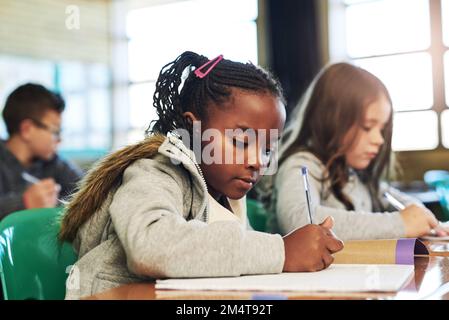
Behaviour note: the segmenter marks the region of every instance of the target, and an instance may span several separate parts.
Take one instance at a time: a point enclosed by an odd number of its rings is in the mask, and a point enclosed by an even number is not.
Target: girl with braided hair
[[[284,271],[313,271],[325,268],[333,262],[332,253],[342,249],[342,243],[331,234],[332,220],[328,219],[321,225],[310,225],[294,231],[286,237],[248,230],[245,196],[268,166],[271,154],[285,123],[285,110],[280,86],[266,71],[250,63],[238,63],[218,57],[211,60],[192,52],[185,52],[162,68],[156,84],[153,105],[157,109],[158,120],[151,123],[144,140],[109,155],[88,173],[66,208],[61,225],[60,240],[73,242],[79,258],[71,271],[67,284],[66,299],[76,299],[127,283],[147,281],[156,278],[230,276],[276,273]],[[241,154],[243,161],[221,161],[224,154],[234,156]],[[241,132],[235,135],[228,135],[226,130]],[[201,137],[199,147],[195,149],[195,140]],[[205,157],[205,150],[212,150],[209,157]],[[257,139],[246,133],[253,130]],[[268,131],[267,135],[258,134]]]

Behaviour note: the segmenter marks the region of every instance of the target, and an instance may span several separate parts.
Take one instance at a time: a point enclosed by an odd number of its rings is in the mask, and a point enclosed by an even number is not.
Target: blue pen
[[[301,172],[303,179],[305,192],[306,194],[307,205],[308,209],[309,219],[310,224],[314,223],[313,222],[311,208],[311,203],[310,188],[308,176],[308,171],[307,167],[303,166],[301,166]]]

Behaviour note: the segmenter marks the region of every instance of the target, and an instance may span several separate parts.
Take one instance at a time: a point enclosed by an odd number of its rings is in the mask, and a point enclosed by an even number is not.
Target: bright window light
[[[38,60],[6,55],[0,55],[0,114],[4,106],[8,95],[20,85],[30,82],[39,83],[53,90],[54,80],[54,65],[49,61]],[[5,139],[8,137],[6,127],[3,120],[0,120],[0,139]]]
[[[344,0],[343,3],[347,5],[351,5],[356,4],[370,2],[375,1],[377,0]]]
[[[394,115],[393,150],[399,151],[414,150],[430,150],[442,145],[449,147],[449,49],[449,0],[441,0],[442,39],[436,38],[438,33],[431,33],[431,25],[437,17],[430,14],[430,5],[432,0],[329,0],[329,18],[330,56],[333,62],[348,60],[376,75],[385,85],[389,91],[393,102]],[[434,89],[432,53],[435,45],[442,41],[446,47],[444,54],[444,93],[447,110],[440,112],[434,100],[434,94],[441,94]]]
[[[87,103],[86,96],[82,93],[69,93],[64,95],[65,100],[67,107],[62,115],[62,122],[64,125],[62,135],[61,149],[81,149],[86,148],[86,138],[84,133],[88,131],[88,120],[85,112]]]
[[[110,108],[111,102],[109,85],[110,79],[109,71],[106,65],[100,64],[90,64],[74,61],[63,61],[58,64],[59,85],[66,102],[66,108],[63,114],[63,137],[61,145],[61,149],[104,149],[109,148],[111,137],[111,113]]]
[[[231,0],[197,0],[195,1],[184,1],[131,11],[128,15],[127,32],[130,39],[129,46],[129,75],[131,81],[156,80],[162,66],[174,59],[181,53],[188,50],[203,54],[211,59],[220,54],[229,59],[245,62],[251,61],[257,65],[257,31],[255,21],[257,14],[257,0],[247,1]]]
[[[407,54],[365,59],[355,60],[356,64],[369,71],[381,79],[389,91],[393,101],[393,106],[395,111],[402,111],[428,109],[432,107],[433,103],[433,88],[432,75],[431,58],[429,54],[425,53],[418,53],[414,54]]]
[[[446,106],[448,106],[449,108],[449,52],[448,50],[445,54],[444,60],[445,78],[445,86],[446,88],[445,92],[446,102]]]
[[[87,138],[89,147],[95,149],[99,149],[103,148],[109,144],[111,126],[110,105],[110,97],[108,89],[104,88],[105,89],[96,89],[88,91],[88,97],[89,103],[92,107],[87,109],[90,132]]]
[[[442,13],[443,33],[443,40],[445,44],[445,45],[449,47],[449,0],[442,0]]]
[[[141,128],[141,137],[143,137],[144,130],[147,128],[150,123],[151,119],[157,119],[156,110],[153,106],[153,96],[155,89],[155,82],[149,82],[145,83],[131,85],[129,89],[130,109],[130,124],[132,128]]]
[[[442,137],[442,141],[443,145],[447,148],[449,148],[449,110],[445,110],[444,112],[443,110],[441,117]]]
[[[152,106],[156,80],[162,67],[172,61],[184,51],[192,51],[202,54],[211,59],[222,53],[226,59],[244,62],[258,63],[257,47],[257,29],[256,20],[258,13],[257,0],[191,0],[189,1],[180,1],[133,10],[128,13],[126,23],[128,42],[129,91],[129,125],[127,137],[129,142],[141,139],[145,130],[149,125],[151,121],[157,118],[154,107]]]
[[[358,4],[350,5],[346,10],[346,23],[347,51],[350,57],[355,58],[376,55],[392,53],[427,49],[430,45],[430,26],[429,7],[428,0],[378,0],[380,1],[365,2]]]
[[[438,145],[438,119],[436,113],[433,111],[424,111],[420,112],[411,112],[395,113],[393,123],[393,134],[392,147],[394,151],[415,150],[428,150],[436,148]]]

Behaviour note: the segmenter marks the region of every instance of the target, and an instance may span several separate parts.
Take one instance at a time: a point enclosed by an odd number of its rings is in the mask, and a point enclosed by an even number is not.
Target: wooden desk
[[[421,299],[429,296],[433,299],[440,299],[449,300],[449,292],[443,293],[436,292],[441,286],[449,282],[449,257],[435,256],[429,257],[415,257],[415,271],[414,275],[404,287],[399,292],[379,293],[317,293],[295,292],[283,292],[290,299],[397,299],[401,300],[416,299]],[[223,299],[250,299],[255,292],[217,291],[155,291],[155,283],[141,283],[126,285],[86,298],[92,300],[133,300],[176,299],[188,300],[189,299],[214,299],[218,300]]]

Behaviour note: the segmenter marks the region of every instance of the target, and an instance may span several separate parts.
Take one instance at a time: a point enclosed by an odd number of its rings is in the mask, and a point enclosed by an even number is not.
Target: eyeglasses
[[[61,133],[62,133],[60,129],[54,129],[42,122],[38,120],[31,118],[29,119],[38,127],[47,131],[51,133],[55,139],[59,140],[61,137]]]

